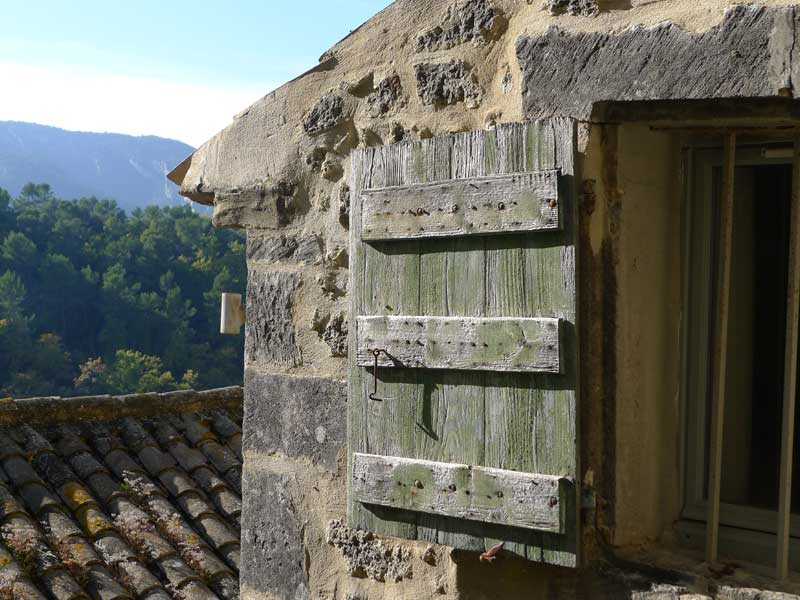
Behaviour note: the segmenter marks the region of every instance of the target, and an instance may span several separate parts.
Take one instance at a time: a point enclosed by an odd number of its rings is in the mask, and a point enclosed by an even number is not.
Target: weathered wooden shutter
[[[500,541],[506,542],[504,550],[536,561],[575,566],[577,553],[577,424],[575,125],[571,120],[555,119],[355,151],[351,166],[351,320],[349,424],[349,517],[351,524],[383,534],[482,551]],[[375,386],[373,349],[385,349],[378,358],[376,401],[370,398]]]

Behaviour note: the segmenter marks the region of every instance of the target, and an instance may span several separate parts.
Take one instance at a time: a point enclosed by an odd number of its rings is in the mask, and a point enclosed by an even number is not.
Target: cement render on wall
[[[504,558],[488,565],[474,556],[420,543],[377,539],[345,528],[346,339],[348,328],[348,217],[347,158],[352,148],[421,138],[561,113],[592,122],[599,101],[786,96],[794,92],[797,14],[783,2],[767,1],[760,8],[740,6],[726,13],[730,2],[713,0],[551,2],[551,6],[508,0],[399,0],[331,49],[314,70],[264,97],[196,152],[182,176],[182,193],[214,204],[215,225],[247,228],[249,278],[247,328],[242,592],[245,598],[366,600],[404,598],[701,598],[768,598],[769,580],[718,581],[693,557],[660,561],[687,575],[594,566],[576,573]],[[592,558],[604,558],[606,544],[635,548],[663,538],[679,511],[677,394],[678,388],[677,203],[675,147],[669,136],[642,126],[582,125],[580,147],[583,176],[581,207],[582,312],[586,314],[582,405],[584,482],[595,494],[597,509],[587,513],[585,535]]]

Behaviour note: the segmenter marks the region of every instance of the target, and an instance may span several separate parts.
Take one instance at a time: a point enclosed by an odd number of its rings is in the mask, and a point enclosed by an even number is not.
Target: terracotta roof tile
[[[115,529],[113,521],[106,516],[98,507],[92,504],[88,504],[73,512],[76,520],[90,537],[95,538]]]
[[[16,401],[0,408],[0,597],[28,600],[168,600],[188,598],[200,600],[238,600],[238,572],[240,561],[241,388],[221,390],[71,399],[44,398]],[[75,402],[77,418],[71,422],[63,403]],[[45,418],[48,406],[54,406],[52,423]]]
[[[215,440],[209,440],[201,442],[200,449],[210,462],[214,465],[217,470],[227,478],[228,473],[232,471],[238,475],[240,480],[241,475],[240,471],[241,467],[241,463],[234,455],[232,451],[226,447],[221,445]]]
[[[228,415],[220,411],[214,411],[210,416],[210,422],[212,429],[234,453],[241,463],[243,459],[242,452],[242,430],[240,426],[230,419]]]
[[[241,496],[226,488],[218,488],[209,494],[218,512],[224,516],[238,528],[242,527],[240,521],[241,519],[242,505]]]
[[[117,600],[123,598],[129,599],[132,598],[131,594],[115,580],[109,572],[101,569],[96,569],[91,572],[88,578],[86,589],[93,597],[102,600]]]
[[[192,489],[192,493],[184,493],[176,498],[176,502],[181,509],[191,520],[195,520],[205,515],[216,514],[213,507],[196,491]]]
[[[30,512],[37,517],[45,508],[57,506],[61,506],[61,502],[57,495],[54,493],[40,481],[33,481],[17,487],[17,493],[22,499]]]
[[[118,580],[135,593],[138,597],[142,597],[155,591],[159,593],[160,598],[169,598],[169,596],[157,578],[142,563],[137,560],[132,559],[116,563],[115,570]]]
[[[101,449],[105,446],[97,446],[99,455],[102,456],[105,463],[118,478],[125,474],[130,474],[138,472],[144,472],[144,468],[138,463],[125,451],[118,447],[115,447],[106,453]]]
[[[88,600],[89,596],[73,578],[64,570],[53,570],[39,576],[39,580],[43,582],[45,589],[57,600]]]
[[[240,425],[229,417],[225,412],[219,411],[211,411],[209,420],[212,428],[217,435],[227,440],[233,436],[242,434],[242,430]]]
[[[222,563],[203,547],[203,543],[198,534],[211,546],[219,550],[225,546],[225,551],[222,555],[229,566],[238,572],[239,567],[238,558],[239,536],[238,527],[232,527],[221,517],[216,515],[212,504],[206,500],[201,492],[181,469],[173,468],[161,472],[156,465],[151,470],[160,476],[166,490],[172,497],[172,502],[164,497],[155,481],[138,472],[133,473],[138,483],[132,490],[140,505],[144,506],[170,541],[183,551],[187,561],[207,579],[215,577],[223,570]],[[124,434],[134,441],[141,450],[151,449],[150,455],[155,456],[155,439],[135,423],[125,422]],[[121,455],[124,451],[115,446],[116,461],[119,467],[124,463],[132,465],[133,460],[121,460]],[[117,468],[114,473],[123,479],[129,474]],[[173,439],[178,439],[173,436],[174,430],[164,430]],[[189,498],[192,498],[192,510],[189,509]],[[186,548],[193,548],[195,552],[186,552]]]
[[[114,567],[129,561],[137,559],[137,554],[120,535],[115,530],[110,533],[94,540],[94,546],[103,557],[106,563]]]
[[[199,468],[207,467],[208,463],[205,456],[200,452],[195,449],[190,448],[179,441],[178,443],[168,444],[169,451],[183,469],[190,473]]]
[[[83,532],[76,522],[59,507],[52,510],[44,511],[38,519],[51,539],[64,540],[76,536],[80,536]]]
[[[40,481],[39,477],[29,463],[18,455],[10,455],[1,461],[3,468],[8,476],[17,486],[21,486],[27,483]],[[0,433],[0,438],[3,436]]]
[[[221,488],[228,488],[229,486],[219,476],[215,471],[207,467],[201,467],[192,472],[192,477],[200,486],[205,492],[210,494]]]
[[[193,600],[217,600],[218,597],[209,590],[202,582],[196,581],[189,581],[189,582],[177,590],[174,597],[190,598]]]

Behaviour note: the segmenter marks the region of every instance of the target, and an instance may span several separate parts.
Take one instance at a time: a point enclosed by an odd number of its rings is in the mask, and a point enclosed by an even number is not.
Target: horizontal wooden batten
[[[357,365],[362,366],[374,366],[375,358],[371,351],[375,349],[385,350],[378,356],[378,366],[383,367],[498,371],[505,372],[532,372],[561,373],[560,346],[560,320],[556,318],[525,318],[509,317],[487,318],[411,316],[362,316],[357,318]]]
[[[486,467],[356,453],[353,460],[352,489],[355,500],[361,503],[414,511],[463,519],[504,525],[554,533],[564,533],[566,498],[570,484],[569,478],[555,476],[525,473]]]
[[[558,170],[543,171],[490,176],[363,190],[361,194],[362,218],[362,240],[369,241],[496,234],[559,229]]]

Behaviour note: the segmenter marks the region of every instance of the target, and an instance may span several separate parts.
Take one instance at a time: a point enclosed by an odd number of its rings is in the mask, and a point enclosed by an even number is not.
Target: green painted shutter
[[[554,119],[355,151],[351,166],[351,264],[352,326],[349,379],[349,518],[351,525],[387,535],[428,541],[480,552],[503,540],[505,551],[537,561],[574,567],[577,560],[577,411],[575,123],[566,119]],[[374,348],[387,350],[378,357],[377,400],[372,400]]]

